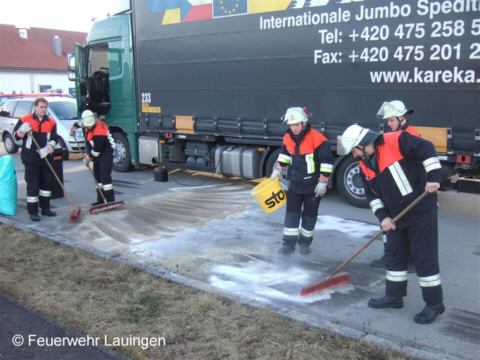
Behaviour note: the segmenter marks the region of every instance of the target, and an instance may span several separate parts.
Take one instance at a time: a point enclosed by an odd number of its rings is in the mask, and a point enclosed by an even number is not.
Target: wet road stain
[[[449,314],[445,326],[441,329],[441,333],[448,336],[473,343],[479,345],[480,343],[480,314],[467,311],[459,309],[453,309]]]

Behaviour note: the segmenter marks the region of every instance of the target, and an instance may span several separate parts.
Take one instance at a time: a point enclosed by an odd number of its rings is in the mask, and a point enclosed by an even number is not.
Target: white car
[[[57,132],[59,136],[57,147],[64,149],[63,155],[63,159],[67,160],[70,153],[79,153],[80,151],[76,143],[74,138],[69,135],[70,129],[73,123],[79,120],[75,99],[64,97],[52,97],[44,96],[48,101],[48,106],[47,115],[54,119],[57,124]],[[28,114],[33,112],[33,105],[35,98],[13,98],[4,103],[0,113],[0,140],[4,142],[4,147],[9,154],[13,154],[17,152],[23,141],[15,141],[13,134],[13,129],[20,118]],[[85,148],[85,141],[82,128],[78,128],[75,136],[83,152]]]

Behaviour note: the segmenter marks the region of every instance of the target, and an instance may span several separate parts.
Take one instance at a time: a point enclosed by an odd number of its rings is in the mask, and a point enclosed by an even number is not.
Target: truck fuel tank
[[[216,173],[227,176],[241,177],[245,179],[255,179],[261,177],[260,166],[262,154],[257,148],[243,146],[239,147],[229,146],[220,146],[215,151],[215,155]]]

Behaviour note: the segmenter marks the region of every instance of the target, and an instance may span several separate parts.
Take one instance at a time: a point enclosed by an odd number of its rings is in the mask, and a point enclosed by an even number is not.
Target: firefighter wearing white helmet
[[[353,156],[361,158],[360,165],[360,173],[367,199],[373,212],[377,217],[387,237],[385,257],[386,271],[386,288],[384,297],[370,299],[368,305],[373,308],[403,308],[403,297],[407,295],[407,273],[409,254],[413,257],[425,305],[422,311],[414,316],[414,321],[421,324],[429,324],[445,311],[439,268],[438,251],[437,191],[440,187],[441,173],[441,166],[434,147],[431,142],[403,131],[386,133],[382,135],[357,125],[351,125],[338,139],[337,150],[342,156],[351,152]],[[391,221],[424,192],[428,195],[395,223]]]
[[[93,126],[95,124],[96,120],[96,118],[93,112],[89,110],[85,110],[82,114],[81,119],[81,123],[83,127]]]
[[[399,131],[403,130],[408,132],[413,135],[420,136],[420,134],[409,124],[407,120],[407,115],[413,114],[414,110],[412,109],[407,109],[402,101],[398,100],[392,100],[394,101],[384,102],[376,115],[379,119],[387,120],[387,124],[392,131]]]
[[[78,127],[83,127],[85,130],[85,137],[88,143],[90,151],[85,156],[83,161],[87,167],[93,162],[93,170],[95,178],[108,203],[115,201],[115,197],[113,187],[112,174],[115,143],[106,123],[101,120],[96,118],[94,113],[88,109],[82,112],[81,120],[74,124],[70,130],[72,137]],[[102,195],[97,188],[97,201],[91,204],[93,206],[105,203],[104,202]]]
[[[411,125],[409,123],[406,116],[411,114],[415,111],[412,109],[407,109],[403,102],[399,100],[394,100],[392,101],[384,102],[377,113],[377,118],[386,120],[389,128],[393,131],[406,131],[411,134],[417,136],[421,136],[419,132]],[[385,254],[382,257],[371,262],[371,266],[383,268],[385,267]],[[416,272],[413,264],[413,260],[409,260],[409,265],[408,272],[411,273]],[[386,239],[384,235],[384,243]]]
[[[296,124],[301,123],[305,123],[308,121],[308,117],[304,109],[299,107],[293,107],[288,109],[287,110],[287,111],[283,118],[284,122],[288,125]]]
[[[337,151],[338,155],[347,155],[355,148],[358,150],[362,149],[362,153],[361,155],[362,159],[369,160],[370,154],[365,151],[366,146],[373,143],[380,134],[355,124],[356,125],[352,125],[346,129],[342,136],[337,136]],[[362,147],[358,146],[362,144]]]
[[[285,173],[289,184],[283,234],[283,246],[279,249],[279,253],[286,254],[293,254],[297,242],[300,247],[300,252],[303,256],[309,253],[321,198],[326,192],[329,178],[333,169],[333,160],[329,142],[325,136],[310,127],[308,123],[309,118],[306,108],[293,107],[288,109],[283,117],[284,122],[290,126],[283,138],[283,144],[278,157],[276,167],[271,176],[273,180]],[[284,170],[288,167],[288,171]]]

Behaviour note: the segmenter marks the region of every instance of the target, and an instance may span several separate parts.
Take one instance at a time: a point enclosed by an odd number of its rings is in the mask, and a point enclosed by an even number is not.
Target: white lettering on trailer
[[[319,66],[334,66],[346,62],[350,63],[389,64],[391,69],[369,69],[371,83],[449,83],[470,84],[479,82],[478,64],[471,62],[480,60],[480,42],[476,39],[480,34],[480,17],[479,0],[417,0],[411,1],[389,0],[384,2],[370,2],[344,1],[314,10],[290,12],[288,16],[260,16],[260,30],[271,30],[296,27],[319,27],[317,30],[319,46],[313,49],[313,63]],[[401,65],[402,69],[395,69],[395,64]]]
[[[337,11],[328,13],[312,14],[311,10],[302,14],[295,16],[278,17],[272,16],[268,18],[260,17],[260,30],[268,30],[295,27],[325,25],[323,24],[345,23],[349,22],[351,18],[351,14],[350,11],[339,8]]]
[[[413,74],[408,71],[370,71],[371,83],[442,83],[473,84],[475,83],[480,84],[480,78],[476,77],[475,70],[471,69],[463,70],[455,66],[453,69],[437,70],[423,70],[415,66]]]
[[[408,17],[411,13],[411,9],[410,5],[406,4],[400,5],[395,5],[392,1],[389,6],[385,6],[372,8],[367,8],[363,5],[360,6],[360,12],[355,16],[355,20],[360,21],[367,20],[384,19],[389,18]]]
[[[441,14],[460,13],[469,12],[480,11],[479,0],[461,0],[447,1],[439,2],[441,1],[419,0],[417,4],[418,9],[417,14],[421,16],[428,16],[429,19],[433,19],[437,15]]]
[[[315,50],[314,55],[314,62],[315,64],[319,63],[326,64],[341,63],[342,61],[341,57],[343,53],[335,52],[333,53],[323,52],[323,50]]]
[[[334,43],[341,43],[342,41],[341,37],[343,33],[336,29],[335,28],[333,32],[323,29],[322,29],[317,32],[321,35],[321,42],[322,44],[327,43],[329,44]]]

